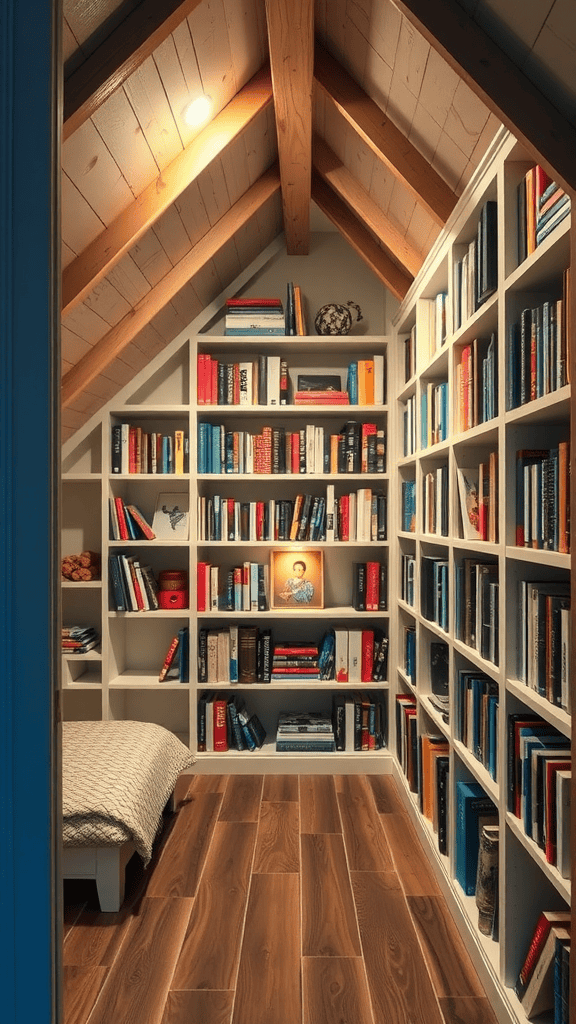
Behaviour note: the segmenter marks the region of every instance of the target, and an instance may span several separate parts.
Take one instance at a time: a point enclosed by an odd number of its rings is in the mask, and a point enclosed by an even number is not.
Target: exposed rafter
[[[469,15],[456,0],[394,0],[394,4],[509,129],[533,154],[535,159],[569,190],[576,191],[576,128],[553,105],[544,94]]]
[[[313,22],[314,0],[266,0],[270,58],[274,96],[282,193],[283,217],[288,255],[307,255],[309,250],[309,220],[311,185],[311,147],[313,60],[314,45]]]
[[[128,314],[104,337],[62,378],[62,401],[64,406],[70,404],[80,392],[110,364],[154,316],[158,314],[187,283],[272,197],[280,189],[280,179],[277,166],[264,173],[258,180],[172,270],[138,302],[132,311]]]
[[[400,268],[378,245],[372,236],[350,209],[336,194],[333,190],[315,171],[312,176],[312,198],[323,212],[334,224],[346,240],[383,284],[399,299],[403,299],[412,282],[412,277]]]
[[[443,225],[456,204],[457,196],[412,144],[343,68],[320,44],[316,42],[314,73],[315,80],[331,102],[372,150],[413,195],[417,202],[424,206],[438,224]]]
[[[377,236],[403,271],[413,278],[423,264],[423,258],[393,225],[366,191],[345,167],[326,143],[316,134],[313,138],[313,167],[372,233]]]
[[[272,100],[272,88],[269,68],[265,65],[250,81],[165,170],[87,248],[72,261],[63,272],[62,289],[63,313],[67,312],[85,297],[185,189],[247,126]]]
[[[156,0],[143,0],[66,81],[64,95],[64,118],[62,136],[64,141],[91,116],[113,92],[117,89],[199,4],[202,0],[165,0],[161,3]]]

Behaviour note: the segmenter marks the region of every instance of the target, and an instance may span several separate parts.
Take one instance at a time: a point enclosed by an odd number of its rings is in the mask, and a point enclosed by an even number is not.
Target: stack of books
[[[528,950],[515,986],[515,991],[529,1020],[552,1010],[554,1014],[553,1019],[561,1024],[569,1021],[569,986],[571,931],[570,909],[564,910],[542,911],[538,917]]]
[[[535,165],[528,170],[518,187],[518,254],[520,263],[538,247],[549,234],[570,212],[570,198],[559,184],[551,178],[541,166]]]
[[[272,680],[277,682],[284,681],[298,681],[303,682],[320,679],[319,658],[319,645],[315,643],[292,641],[288,641],[274,645],[272,663]]]
[[[198,702],[197,725],[197,747],[200,752],[226,752],[230,750],[246,750],[251,752],[262,747],[266,738],[266,731],[257,715],[249,712],[246,708],[244,698],[237,694],[228,695],[217,691],[202,691]]]
[[[285,328],[285,316],[281,300],[277,298],[253,297],[243,297],[226,299],[225,332],[226,336],[263,335],[285,335],[287,332]]]
[[[62,650],[63,654],[85,654],[100,644],[100,636],[92,626],[77,625],[76,626],[62,627],[61,636]]]
[[[276,743],[276,752],[331,752],[335,750],[335,741],[331,713],[319,711],[308,711],[306,712],[280,712],[278,720]]]

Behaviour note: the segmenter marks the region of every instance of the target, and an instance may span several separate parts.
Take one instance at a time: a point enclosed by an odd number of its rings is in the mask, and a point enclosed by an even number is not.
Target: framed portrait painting
[[[298,550],[293,548],[273,549],[270,555],[270,603],[272,609],[322,609],[324,605],[323,550],[318,549]]]

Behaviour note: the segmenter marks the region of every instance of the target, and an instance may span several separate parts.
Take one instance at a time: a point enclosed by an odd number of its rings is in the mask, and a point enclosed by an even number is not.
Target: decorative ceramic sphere
[[[349,333],[353,322],[352,313],[348,307],[352,306],[357,312],[357,322],[362,319],[362,315],[359,306],[350,300],[346,305],[335,303],[330,303],[323,306],[316,315],[314,323],[317,334],[322,335],[345,335]]]

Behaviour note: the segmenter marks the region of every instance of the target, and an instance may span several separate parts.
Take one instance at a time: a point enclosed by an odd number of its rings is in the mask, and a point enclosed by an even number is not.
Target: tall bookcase
[[[88,622],[102,633],[101,647],[87,656],[64,658],[63,705],[65,718],[132,718],[160,722],[196,749],[199,684],[196,673],[198,629],[238,621],[272,628],[275,639],[320,639],[325,629],[338,624],[351,629],[378,625],[389,635],[388,681],[361,687],[380,691],[388,701],[388,748],[372,752],[277,754],[273,746],[278,711],[330,709],[333,693],[357,687],[333,682],[234,685],[266,727],[270,739],[259,752],[199,753],[199,772],[393,772],[475,962],[492,994],[500,1020],[527,1020],[513,989],[539,910],[570,907],[570,880],[548,861],[511,808],[508,795],[509,717],[521,713],[536,714],[562,736],[571,738],[570,715],[520,680],[518,651],[522,620],[520,581],[569,582],[570,553],[517,545],[517,451],[549,448],[570,437],[572,400],[569,384],[510,409],[509,339],[523,309],[558,297],[570,258],[569,217],[529,256],[519,263],[517,188],[533,161],[508,133],[501,132],[467,188],[397,314],[391,341],[383,337],[235,339],[213,335],[181,336],[65,446],[63,456],[63,554],[92,549],[102,553],[103,581],[63,584],[63,623]],[[384,491],[388,500],[387,542],[324,543],[324,608],[242,614],[195,612],[196,565],[200,560],[229,565],[244,561],[267,562],[274,542],[199,542],[196,521],[198,497],[229,496],[244,501],[292,498],[301,491],[323,494],[331,483],[339,495],[367,485]],[[376,421],[387,433],[385,474],[214,475],[195,472],[199,423],[234,423],[235,429],[257,432],[265,425],[297,428],[309,422],[336,430],[349,418]],[[197,404],[197,359],[200,352],[231,362],[268,353],[286,357],[294,383],[299,371],[346,372],[349,361],[383,353],[387,367],[385,404],[373,407],[222,407]],[[499,938],[480,934],[475,898],[465,894],[457,878],[457,783],[477,782],[496,807],[500,827],[498,911]],[[446,745],[449,764],[447,798],[448,850],[440,854],[436,834],[404,772],[396,706],[402,694],[413,701],[417,736],[437,735]],[[154,570],[187,569],[191,583],[190,609],[141,613],[115,612],[107,569],[109,554],[119,547],[143,555]],[[116,475],[111,472],[111,427],[118,422],[134,423],[148,430],[184,430],[190,441],[190,463],[184,475]],[[151,516],[159,491],[185,492],[190,498],[190,540],[117,543],[109,538],[109,497],[119,495]],[[455,266],[469,250],[487,201],[497,205],[497,271],[493,288],[482,305],[455,325]],[[484,676],[497,698],[492,764],[484,765],[460,733],[458,679],[465,670]],[[488,564],[499,587],[492,590],[491,621],[498,620],[498,640],[477,649],[456,622],[463,617],[462,569],[467,559]],[[483,423],[464,429],[459,415],[463,351],[476,340],[480,366],[490,340],[496,399]],[[498,497],[489,540],[469,539],[464,535],[458,472],[481,463],[489,466]],[[388,563],[388,611],[361,614],[352,608],[352,563],[373,558]],[[158,682],[158,672],[171,637],[183,624],[190,627],[190,682]],[[432,698],[431,647],[443,643],[449,691],[445,714]],[[422,602],[424,573],[443,562],[440,624]],[[441,434],[424,439],[421,419],[424,394],[429,405],[439,385]],[[447,494],[447,516],[432,528],[423,498],[427,486]],[[445,294],[446,335],[429,342],[430,309]],[[415,514],[404,515],[404,483],[414,486]],[[407,672],[405,645],[406,626],[412,635],[415,670]],[[407,374],[406,342],[415,333],[414,367]],[[320,545],[293,544],[295,553]]]
[[[438,837],[400,763],[403,756],[400,734],[406,731],[402,715],[390,715],[397,733],[390,746],[398,756],[394,768],[409,808],[477,962],[499,993],[502,1019],[527,1020],[513,989],[541,909],[570,909],[570,882],[545,856],[512,809],[508,778],[510,751],[508,725],[512,714],[535,714],[563,737],[571,738],[571,715],[521,680],[520,637],[525,627],[520,581],[548,581],[569,585],[570,553],[517,544],[517,452],[523,449],[547,450],[570,438],[570,384],[510,409],[511,372],[510,351],[512,325],[520,320],[522,310],[562,296],[563,274],[570,262],[570,220],[569,216],[523,262],[518,259],[518,186],[534,162],[509,134],[502,131],[463,196],[397,314],[391,361],[391,433],[399,449],[398,472],[391,479],[392,532],[397,539],[391,550],[391,593],[401,595],[392,628],[391,701],[412,697],[418,738],[433,735],[444,742],[449,765],[447,790],[448,840],[446,852],[440,853]],[[498,939],[480,933],[475,897],[465,894],[458,875],[461,853],[456,789],[459,782],[477,782],[495,807],[499,824]],[[459,324],[456,267],[474,239],[487,202],[497,204],[497,269],[492,293]],[[497,501],[490,541],[465,537],[459,488],[459,472],[489,461],[492,452]],[[490,744],[494,757],[481,760],[461,730],[462,704],[459,681],[464,671],[485,677],[497,705]],[[497,397],[490,418],[466,429],[462,423],[462,352],[476,341],[478,372],[492,338]],[[499,588],[491,590],[492,604],[484,608],[488,630],[486,646],[465,631],[467,592],[461,575],[470,560],[488,564]],[[429,406],[431,387],[447,382],[448,429],[444,440],[423,437],[422,411]],[[444,643],[449,693],[447,715],[432,697],[431,644]],[[444,532],[429,518],[425,494],[429,483],[438,490],[447,484],[448,529]],[[447,293],[446,338],[428,342],[428,310],[438,294]],[[443,587],[443,624],[425,604],[429,576]],[[415,516],[404,508],[407,480],[415,493]],[[406,664],[406,629],[412,634],[414,674]],[[489,646],[489,627],[498,621],[496,644]],[[406,565],[410,564],[414,584],[406,591]],[[417,348],[409,365],[409,344]],[[444,578],[434,564],[446,566]]]
[[[99,648],[85,656],[65,656],[63,684],[64,717],[152,720],[174,731],[196,752],[198,700],[202,690],[237,692],[266,728],[267,740],[259,751],[198,752],[198,771],[390,771],[391,761],[387,747],[372,751],[275,753],[276,726],[279,711],[331,711],[334,693],[362,689],[383,698],[387,716],[387,682],[341,683],[334,681],[214,684],[198,681],[198,631],[242,624],[271,630],[273,643],[308,640],[317,643],[331,626],[358,631],[376,626],[389,636],[388,611],[358,611],[352,607],[353,563],[377,560],[388,568],[388,541],[317,542],[201,540],[197,520],[199,499],[229,498],[244,502],[294,500],[299,493],[325,497],[330,484],[337,497],[368,487],[387,497],[389,476],[387,470],[375,472],[238,473],[197,473],[200,424],[224,425],[226,429],[256,435],[266,426],[295,433],[309,424],[322,427],[326,435],[338,433],[345,421],[370,422],[387,435],[387,405],[232,405],[197,403],[198,355],[207,354],[225,365],[280,354],[287,361],[294,391],[300,373],[339,373],[344,387],[349,361],[379,358],[379,365],[386,367],[387,341],[381,337],[324,337],[319,348],[318,339],[291,337],[224,337],[201,335],[175,344],[102,413],[80,444],[68,446],[64,454],[62,554],[91,550],[101,552],[103,581],[63,583],[63,624],[94,624],[103,639]],[[226,570],[249,561],[269,565],[271,551],[288,550],[291,559],[305,559],[309,549],[323,552],[323,607],[272,607],[260,612],[212,610],[196,612],[197,563],[205,561]],[[186,570],[190,581],[190,607],[138,612],[116,611],[108,568],[110,554],[119,551],[130,553],[151,566],[156,578],[161,570]],[[189,440],[190,455],[184,474],[113,473],[111,461],[112,427],[125,422],[151,432],[170,434],[181,429]],[[190,499],[189,540],[113,541],[109,524],[109,497],[121,497],[125,503],[135,503],[151,523],[158,493],[181,493]],[[170,640],[182,625],[190,628],[190,682],[157,679]]]

